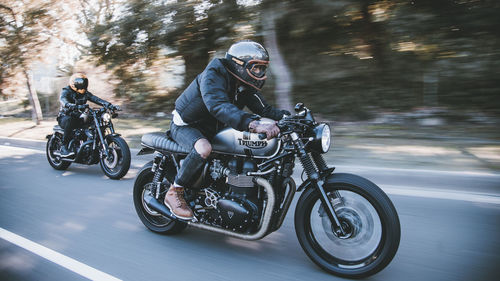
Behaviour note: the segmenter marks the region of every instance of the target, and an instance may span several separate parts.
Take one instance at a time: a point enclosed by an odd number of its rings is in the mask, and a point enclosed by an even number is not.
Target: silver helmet
[[[267,50],[260,44],[256,42],[248,40],[240,41],[231,45],[225,56],[226,62],[227,60],[228,71],[240,81],[261,91],[267,77],[266,74],[267,68],[269,64],[269,56]]]

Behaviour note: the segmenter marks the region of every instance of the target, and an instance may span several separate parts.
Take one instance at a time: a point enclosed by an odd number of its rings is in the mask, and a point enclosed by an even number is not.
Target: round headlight
[[[102,116],[102,120],[105,122],[109,122],[111,120],[111,116],[110,114],[106,112],[106,114],[105,112]]]
[[[323,152],[325,153],[329,150],[330,146],[331,138],[331,131],[329,125],[325,124],[323,125],[325,125],[322,131],[321,140],[321,147]]]
[[[314,148],[316,150],[319,152],[324,153],[328,152],[331,142],[331,132],[330,128],[328,124],[323,123],[319,125],[313,130],[315,131]]]

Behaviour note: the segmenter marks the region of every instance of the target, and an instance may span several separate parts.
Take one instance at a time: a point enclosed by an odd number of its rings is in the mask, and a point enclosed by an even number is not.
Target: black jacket
[[[63,88],[59,99],[61,104],[59,115],[69,115],[71,111],[70,111],[69,107],[72,105],[82,105],[87,103],[88,100],[99,105],[108,105],[108,102],[98,97],[87,91],[83,94],[80,94],[73,90],[72,90],[70,86],[66,86],[68,87]]]
[[[259,117],[266,117],[275,120],[280,120],[286,111],[279,110],[266,103],[261,93],[250,87],[237,86],[237,79],[228,72],[224,65],[224,59],[213,59],[204,70],[184,91],[175,102],[175,108],[183,120],[188,124],[192,124],[203,123],[204,126],[217,127],[217,121],[238,130],[243,131],[248,130],[248,124],[253,120],[259,119]],[[246,105],[254,114],[248,113],[242,110]]]

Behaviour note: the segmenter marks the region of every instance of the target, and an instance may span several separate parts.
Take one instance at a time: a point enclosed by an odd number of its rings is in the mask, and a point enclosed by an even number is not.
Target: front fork
[[[297,134],[295,132],[290,135],[297,149],[300,162],[301,162],[305,171],[313,186],[313,188],[317,188],[321,195],[320,199],[332,224],[333,229],[338,236],[345,236],[346,232],[343,228],[336,213],[330,200],[324,189],[324,179],[325,175],[320,175],[320,173],[329,169],[320,154],[313,156],[315,162],[311,157],[305,150],[304,144]]]
[[[103,133],[102,133],[100,124],[99,123],[98,119],[95,114],[94,112],[93,114],[93,118],[95,125],[97,131],[103,148],[104,153],[106,156],[107,159],[109,156],[108,150],[108,146],[104,139]]]

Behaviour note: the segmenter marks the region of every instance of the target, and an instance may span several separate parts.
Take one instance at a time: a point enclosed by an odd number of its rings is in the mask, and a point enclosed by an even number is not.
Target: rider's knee
[[[212,150],[212,147],[210,143],[207,139],[200,139],[195,143],[194,147],[197,152],[201,157],[207,159],[210,154]]]

